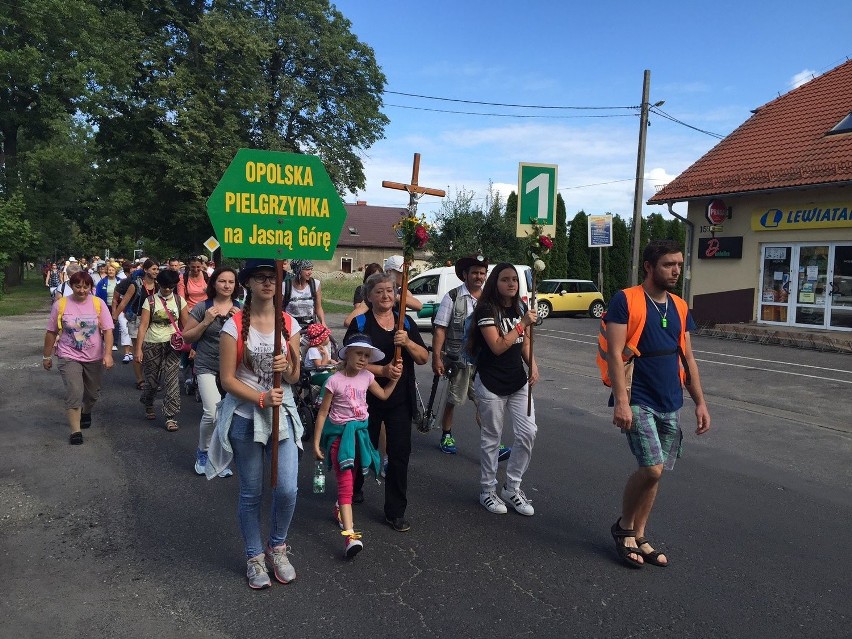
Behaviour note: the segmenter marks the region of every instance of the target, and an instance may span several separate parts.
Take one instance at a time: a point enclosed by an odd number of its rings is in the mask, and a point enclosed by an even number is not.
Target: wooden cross
[[[415,152],[414,156],[411,183],[407,184],[383,180],[382,187],[405,191],[409,193],[408,213],[412,216],[416,215],[418,198],[424,195],[432,195],[443,198],[446,194],[444,190],[420,186],[418,183],[420,162],[420,154]],[[409,262],[409,256],[404,254],[403,277],[400,295],[400,309],[397,330],[403,330],[404,324]],[[396,363],[401,362],[401,347],[397,346],[395,350],[394,359]]]

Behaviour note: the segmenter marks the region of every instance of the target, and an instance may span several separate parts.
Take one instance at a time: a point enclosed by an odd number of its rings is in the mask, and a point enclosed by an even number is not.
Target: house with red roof
[[[352,273],[363,270],[364,266],[370,263],[377,263],[382,265],[389,256],[402,254],[401,241],[397,236],[394,227],[400,219],[401,214],[406,211],[405,207],[372,206],[365,201],[358,201],[354,204],[345,204],[347,217],[340,234],[337,247],[332,260],[314,261],[315,267],[318,271]],[[426,264],[426,254],[418,251],[415,255],[414,267],[423,268]]]
[[[852,332],[852,60],[847,62],[752,111],[754,115],[650,199],[647,204],[672,205],[677,202],[688,202],[686,261],[684,293],[698,324],[750,322]]]

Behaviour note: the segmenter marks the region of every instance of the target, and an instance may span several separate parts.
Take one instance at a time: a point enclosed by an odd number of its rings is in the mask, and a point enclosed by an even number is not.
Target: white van
[[[425,316],[419,318],[417,312],[408,310],[407,315],[421,328],[431,327],[432,313],[429,312],[429,305],[433,305],[435,313],[446,292],[463,284],[456,275],[454,267],[439,267],[427,270],[411,279],[408,284],[408,291],[424,304],[424,310],[420,314]],[[521,299],[529,305],[532,286],[532,272],[530,267],[525,265],[514,265],[519,274],[519,292]],[[489,276],[494,265],[490,265],[488,269]]]

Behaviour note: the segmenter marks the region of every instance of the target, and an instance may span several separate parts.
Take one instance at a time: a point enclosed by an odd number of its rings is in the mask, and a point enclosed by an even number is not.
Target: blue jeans
[[[271,441],[264,445],[254,441],[254,424],[252,419],[234,414],[228,437],[234,453],[234,462],[239,480],[238,518],[245,545],[246,558],[250,559],[264,552],[264,547],[261,536],[261,507],[265,485],[264,476],[264,459],[271,458]],[[288,417],[289,438],[279,441],[278,452],[278,469],[277,484],[273,492],[270,522],[271,527],[268,543],[272,547],[282,545],[286,540],[288,531],[295,509],[297,494],[298,450],[292,423]]]

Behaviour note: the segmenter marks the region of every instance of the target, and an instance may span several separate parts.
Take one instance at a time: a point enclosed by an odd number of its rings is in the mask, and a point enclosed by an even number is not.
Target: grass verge
[[[38,272],[27,271],[22,284],[15,286],[7,286],[6,292],[0,300],[0,316],[15,316],[37,311],[49,311],[50,305],[49,292]]]

